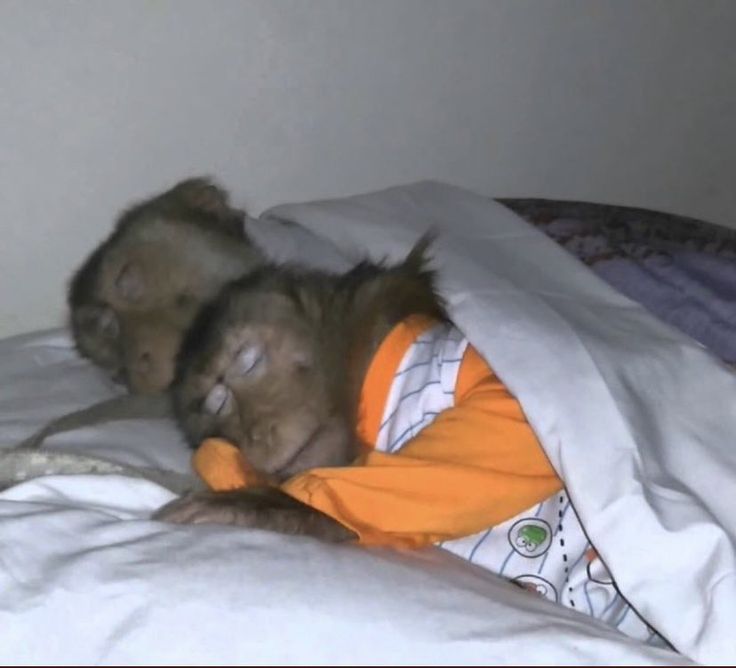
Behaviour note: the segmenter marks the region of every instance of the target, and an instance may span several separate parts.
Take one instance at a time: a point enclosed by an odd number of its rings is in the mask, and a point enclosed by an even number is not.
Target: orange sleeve
[[[508,519],[559,490],[562,486],[516,400],[492,372],[474,349],[468,348],[457,384],[455,406],[446,410],[395,454],[371,451],[361,456],[354,466],[312,469],[290,479],[281,487],[289,494],[334,518],[357,533],[362,544],[415,547],[472,534]]]

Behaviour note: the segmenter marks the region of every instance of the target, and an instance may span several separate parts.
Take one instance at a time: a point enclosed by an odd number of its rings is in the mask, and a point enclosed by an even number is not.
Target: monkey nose
[[[136,371],[141,374],[147,374],[151,372],[152,366],[152,357],[150,353],[146,351],[139,354],[135,362]]]
[[[261,444],[270,447],[274,442],[276,432],[275,425],[269,424],[271,425],[259,425],[252,427],[249,432],[249,437],[252,442]]]

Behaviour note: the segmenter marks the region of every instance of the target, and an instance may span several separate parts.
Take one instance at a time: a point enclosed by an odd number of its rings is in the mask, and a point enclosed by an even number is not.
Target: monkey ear
[[[115,288],[119,296],[128,301],[134,302],[140,300],[144,295],[146,286],[140,266],[132,262],[123,266],[115,280]]]
[[[229,193],[207,177],[197,177],[182,181],[172,188],[169,194],[189,209],[214,216],[223,231],[237,238],[244,238],[245,234],[243,226],[243,220],[245,216],[245,211],[231,207]]]
[[[198,177],[182,181],[172,188],[171,194],[188,207],[200,211],[218,215],[222,215],[230,210],[228,193],[208,178]]]

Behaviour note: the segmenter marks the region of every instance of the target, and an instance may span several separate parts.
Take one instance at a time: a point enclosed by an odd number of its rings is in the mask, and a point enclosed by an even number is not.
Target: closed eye
[[[260,345],[254,345],[241,349],[235,358],[233,364],[228,372],[228,376],[233,377],[245,376],[255,371],[264,359],[264,348]]]
[[[214,415],[228,415],[232,410],[233,403],[231,390],[223,384],[219,383],[210,390],[204,401],[203,406],[205,412]]]
[[[105,307],[100,313],[98,323],[98,328],[103,335],[112,339],[118,338],[119,332],[119,322],[114,312],[109,307]]]

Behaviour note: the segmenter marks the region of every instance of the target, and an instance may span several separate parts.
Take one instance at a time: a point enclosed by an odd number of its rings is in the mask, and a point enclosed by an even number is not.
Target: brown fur
[[[250,489],[246,492],[191,492],[164,507],[154,518],[180,524],[205,524],[210,523],[268,530],[291,535],[308,535],[330,542],[341,542],[355,538],[354,533],[328,516],[285,494],[276,488],[260,487]]]
[[[262,263],[262,255],[249,240],[243,228],[244,212],[230,207],[227,193],[208,179],[195,178],[180,182],[172,188],[132,206],[120,216],[111,234],[89,256],[71,278],[68,293],[71,329],[79,352],[136,392],[157,392],[167,388],[173,377],[175,356],[182,336],[202,304],[215,295],[223,284]]]
[[[369,364],[379,345],[393,326],[413,313],[445,319],[444,307],[433,286],[433,274],[427,269],[425,255],[430,239],[422,239],[403,263],[390,267],[365,262],[343,275],[301,271],[294,268],[269,266],[229,285],[220,296],[202,311],[182,345],[173,395],[176,415],[191,444],[196,447],[207,436],[223,437],[238,445],[252,466],[273,480],[280,481],[312,467],[349,465],[359,453],[355,435],[360,388]],[[316,511],[301,509],[298,514],[303,520],[295,525],[275,519],[284,513],[276,513],[270,525],[266,508],[247,491],[225,497],[212,492],[193,494],[164,508],[156,517],[177,522],[216,521],[293,533],[307,533],[334,540],[336,523],[313,519]]]

